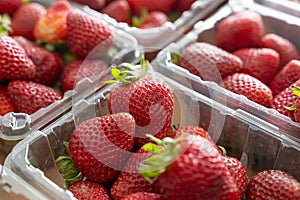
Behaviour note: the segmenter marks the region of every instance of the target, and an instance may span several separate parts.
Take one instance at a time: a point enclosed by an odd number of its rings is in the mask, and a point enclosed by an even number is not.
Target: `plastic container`
[[[180,55],[180,50],[192,42],[199,41],[215,44],[216,28],[220,21],[235,11],[246,9],[251,9],[261,14],[265,27],[266,33],[276,33],[288,39],[294,43],[300,53],[300,41],[298,38],[300,31],[300,19],[292,15],[278,11],[255,2],[248,3],[252,1],[229,1],[229,3],[224,6],[206,20],[198,22],[190,33],[176,43],[173,43],[169,45],[158,54],[155,61],[159,66],[156,70],[161,73],[166,75],[179,82],[183,79],[193,86],[194,90],[221,103],[234,110],[244,112],[250,116],[257,117],[265,121],[267,125],[279,134],[285,135],[299,142],[300,140],[300,124],[292,121],[291,119],[277,112],[276,110],[262,106],[250,100],[244,96],[233,93],[221,87],[214,82],[204,81],[197,76],[192,74],[179,66],[172,63],[172,54],[176,53]]]
[[[79,4],[73,3],[76,7],[80,8],[87,13],[96,17],[105,19],[109,23],[116,27],[129,33],[134,36],[143,47],[149,51],[153,51],[159,49],[161,49],[170,43],[182,36],[182,34],[189,30],[197,21],[206,17],[217,8],[221,5],[227,1],[225,0],[197,0],[191,6],[190,10],[186,11],[175,21],[173,23],[169,22],[160,27],[147,29],[142,29],[134,27],[130,27],[127,23],[119,23],[114,19],[105,14],[103,14],[90,8],[87,6],[83,6]]]
[[[295,0],[283,0],[279,1],[273,0],[255,0],[255,2],[259,3],[268,7],[274,8],[274,9],[282,11],[295,16],[300,17],[300,6],[299,1]]]
[[[206,96],[190,88],[189,81],[180,83],[170,78],[177,75],[169,69],[167,76],[157,72],[152,72],[158,77],[165,81],[172,89],[175,99],[175,105],[172,120],[172,124],[177,126],[192,125],[198,125],[206,129],[214,140],[220,145],[224,146],[227,150],[229,155],[239,158],[247,168],[249,177],[253,176],[257,172],[267,169],[281,169],[289,172],[299,180],[300,178],[299,158],[300,154],[300,144],[279,133],[277,129],[264,121],[249,114],[239,109],[233,109]],[[73,110],[52,121],[44,128],[39,131],[33,133],[16,145],[5,161],[5,167],[9,168],[21,178],[31,185],[50,199],[68,199],[68,191],[64,186],[64,181],[58,171],[58,166],[55,160],[59,155],[64,155],[65,148],[62,141],[68,141],[75,127],[81,122],[96,116],[102,116],[108,113],[107,106],[107,96],[114,86],[104,86],[91,97],[82,99],[73,103]],[[198,84],[200,89],[203,85],[196,81],[194,86]],[[160,67],[153,63],[154,70]]]

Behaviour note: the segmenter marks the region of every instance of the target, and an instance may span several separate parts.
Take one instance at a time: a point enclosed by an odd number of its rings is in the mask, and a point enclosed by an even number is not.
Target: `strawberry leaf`
[[[8,35],[12,30],[10,26],[11,22],[11,20],[9,16],[10,15],[4,14],[2,15],[0,15],[0,35]]]
[[[290,111],[294,111],[295,110],[297,105],[296,106],[296,102],[291,106],[289,107],[285,106],[285,110],[286,109]]]
[[[177,53],[173,53],[172,56],[172,60],[171,60],[173,64],[179,65],[179,63],[180,55]]]
[[[159,146],[152,143],[148,143],[146,144],[141,148],[149,152],[151,152],[158,153],[162,151],[162,148]]]
[[[296,96],[300,96],[300,87],[294,86],[292,86],[291,89]]]

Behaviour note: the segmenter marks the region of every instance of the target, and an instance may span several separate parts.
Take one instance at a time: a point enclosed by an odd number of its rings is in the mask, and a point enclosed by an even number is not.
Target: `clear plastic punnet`
[[[284,12],[274,9],[253,1],[235,1],[233,0],[219,9],[211,16],[205,20],[195,24],[193,30],[177,42],[169,45],[158,54],[155,61],[160,67],[156,68],[158,72],[162,73],[179,82],[183,79],[186,81],[188,79],[194,90],[223,104],[226,103],[226,106],[238,112],[242,112],[248,117],[255,119],[257,118],[263,120],[267,126],[279,134],[287,136],[298,142],[300,141],[300,125],[273,109],[262,106],[250,100],[244,96],[233,93],[223,88],[214,82],[206,81],[175,64],[172,61],[174,54],[180,54],[182,48],[195,41],[204,42],[215,44],[216,32],[217,27],[220,21],[236,11],[248,9],[258,12],[262,17],[266,33],[275,33],[289,39],[300,51],[300,40],[297,38],[300,31],[300,22],[299,18]]]
[[[174,107],[171,122],[171,126],[179,127],[189,125],[199,126],[207,130],[213,140],[219,145],[223,146],[227,150],[227,154],[237,158],[246,166],[249,178],[250,178],[256,173],[266,169],[280,169],[288,172],[299,180],[300,178],[299,159],[297,159],[300,155],[300,144],[294,141],[280,133],[276,127],[248,113],[241,109],[235,109],[226,105],[229,99],[224,97],[221,104],[214,95],[215,90],[208,87],[204,86],[202,82],[195,81],[191,84],[190,80],[183,77],[178,81],[173,78],[179,74],[167,68],[161,71],[164,73],[157,72],[162,67],[155,62],[151,62],[152,70],[150,70],[150,74],[161,80],[170,87],[174,98]],[[69,141],[72,133],[78,125],[87,120],[109,114],[108,105],[108,96],[115,87],[112,85],[105,85],[100,81],[98,81],[99,89],[93,95],[73,101],[73,109],[48,123],[45,127],[31,134],[26,138],[17,144],[7,158],[4,166],[6,167],[50,199],[59,199],[66,198],[69,193],[65,186],[64,180],[62,176],[59,172],[59,164],[55,160],[60,156],[65,155],[65,149],[64,141]],[[205,89],[210,95],[194,90],[195,86]]]

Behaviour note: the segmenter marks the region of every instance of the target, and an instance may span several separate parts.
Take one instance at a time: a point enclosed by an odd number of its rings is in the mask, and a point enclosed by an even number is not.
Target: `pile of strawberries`
[[[207,42],[194,42],[183,48],[178,63],[182,67],[187,69],[192,73],[200,77],[204,80],[217,82],[225,88],[235,93],[243,95],[247,97],[251,100],[266,107],[274,108],[280,113],[286,115],[296,122],[300,122],[300,105],[298,105],[300,81],[300,57],[298,51],[293,43],[282,36],[274,33],[265,33],[262,17],[256,12],[249,10],[244,10],[233,14],[225,18],[217,25],[216,36],[216,45],[205,43]]]
[[[66,1],[59,1],[47,8],[37,3],[24,3],[15,0],[13,1],[0,1],[0,13],[5,13],[1,16],[0,51],[0,116],[10,112],[23,112],[29,114],[35,113],[38,110],[47,106],[55,101],[62,99],[63,93],[74,88],[75,83],[85,77],[89,77],[93,75],[99,74],[105,70],[108,65],[100,59],[113,44],[114,40],[114,34],[108,25],[99,19],[97,20],[75,9],[72,10],[70,4]],[[83,67],[83,60],[88,58]]]
[[[73,0],[75,2],[90,6],[92,8],[110,16],[119,22],[124,22],[131,26],[137,27],[142,29],[158,27],[162,26],[166,22],[173,21],[183,12],[189,9],[191,5],[196,1],[194,0],[151,0],[153,1],[145,0],[92,0],[88,1],[82,0]]]

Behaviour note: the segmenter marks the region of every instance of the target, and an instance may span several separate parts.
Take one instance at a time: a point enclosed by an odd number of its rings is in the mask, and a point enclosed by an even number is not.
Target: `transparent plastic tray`
[[[242,110],[230,108],[215,100],[192,89],[188,79],[185,83],[180,83],[170,78],[176,75],[173,71],[168,71],[168,76],[157,72],[152,73],[166,82],[172,89],[175,99],[175,105],[171,124],[180,126],[189,125],[201,126],[207,130],[215,142],[225,147],[230,155],[239,158],[247,168],[249,177],[251,177],[257,172],[267,169],[281,169],[289,172],[299,180],[300,178],[299,158],[300,154],[300,145],[289,138],[279,133],[277,129],[264,121],[258,118],[249,115]],[[85,120],[98,116],[102,116],[108,114],[107,105],[107,97],[113,86],[105,86],[90,97],[82,99],[73,104],[75,109],[67,113],[48,124],[45,128],[33,133],[16,145],[5,161],[5,167],[10,169],[19,176],[50,199],[68,199],[68,192],[64,185],[64,181],[58,171],[58,167],[54,160],[65,152],[65,148],[62,141],[68,141],[76,125]],[[200,89],[203,83],[195,82],[193,86],[199,84]],[[154,70],[160,67],[153,63]]]
[[[129,33],[135,37],[138,40],[139,44],[149,51],[161,49],[171,42],[175,41],[177,39],[182,36],[182,34],[189,30],[197,21],[206,17],[217,8],[227,1],[225,0],[196,0],[192,5],[190,9],[181,14],[181,16],[175,21],[173,23],[169,22],[166,23],[160,27],[153,28],[147,29],[142,29],[130,26],[126,23],[118,23],[115,19],[108,16],[92,9],[87,6],[83,6],[75,3],[72,4],[81,9],[87,13],[96,17],[105,19],[109,23],[116,27]]]
[[[300,53],[300,42],[299,38],[300,28],[300,18],[273,9],[257,3],[248,3],[252,1],[231,1],[221,8],[205,21],[199,21],[187,35],[176,43],[173,43],[169,45],[158,54],[155,61],[159,66],[156,70],[169,76],[171,73],[173,79],[179,82],[183,79],[188,79],[188,82],[193,85],[193,89],[237,111],[242,111],[247,113],[252,116],[260,118],[270,125],[277,133],[286,135],[299,142],[300,140],[300,124],[292,121],[291,119],[277,112],[276,110],[262,106],[250,100],[244,96],[233,93],[221,87],[214,82],[204,81],[197,76],[190,73],[186,70],[177,65],[173,64],[171,60],[173,53],[180,53],[180,50],[192,42],[199,41],[215,44],[216,28],[220,21],[235,11],[246,9],[251,9],[261,14],[265,27],[266,34],[271,32],[279,34],[293,42]],[[242,2],[247,2],[247,4],[243,4]]]
[[[300,17],[300,4],[295,1],[287,0],[279,0],[281,1],[275,0],[255,0],[255,2],[259,3],[268,7],[273,8],[277,10],[279,10],[295,16]]]

